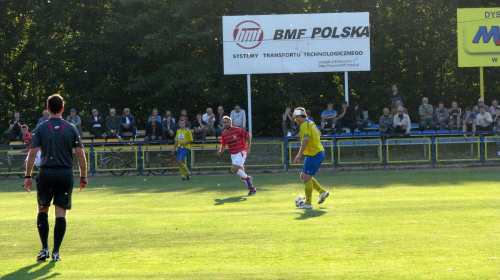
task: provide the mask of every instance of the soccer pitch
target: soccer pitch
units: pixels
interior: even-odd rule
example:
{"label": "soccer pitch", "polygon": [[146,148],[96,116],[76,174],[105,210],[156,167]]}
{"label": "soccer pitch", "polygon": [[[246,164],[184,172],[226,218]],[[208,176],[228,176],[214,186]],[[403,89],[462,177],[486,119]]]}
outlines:
{"label": "soccer pitch", "polygon": [[[275,174],[250,172],[258,191],[255,196],[246,197],[247,189],[234,175],[196,175],[189,181],[179,182],[177,177],[147,176],[112,177],[90,177],[88,187],[82,191],[75,190],[73,196],[73,210],[69,211],[67,232],[61,248],[61,262],[36,262],[35,257],[41,248],[36,227],[36,191],[27,194],[21,186],[22,180],[1,180],[0,185],[1,204],[0,215],[0,280],[69,279],[346,279],[500,279],[500,192],[498,168],[362,171],[356,172],[324,170],[316,177],[331,196],[318,208],[318,193],[313,193],[314,210],[295,210],[294,199],[305,191],[297,172]],[[49,245],[52,246],[54,219],[51,207]]]}

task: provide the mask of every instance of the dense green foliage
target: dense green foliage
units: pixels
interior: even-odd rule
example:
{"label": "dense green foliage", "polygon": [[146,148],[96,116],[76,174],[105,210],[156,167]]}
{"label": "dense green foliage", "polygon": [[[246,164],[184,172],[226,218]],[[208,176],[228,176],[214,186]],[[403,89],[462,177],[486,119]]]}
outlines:
{"label": "dense green foliage", "polygon": [[[208,106],[215,107],[221,104],[230,112],[236,102],[246,109],[247,97],[246,79],[244,75],[224,76],[222,54],[222,15],[327,13],[338,12],[370,12],[372,55],[372,72],[350,72],[350,100],[370,105],[372,119],[378,119],[382,108],[387,105],[391,83],[398,83],[400,90],[406,94],[411,117],[415,117],[422,96],[428,96],[431,104],[436,105],[441,100],[448,104],[455,98],[462,108],[475,104],[479,94],[479,70],[475,68],[457,68],[456,8],[498,6],[498,1],[456,0],[449,1],[315,0],[259,1],[183,0],[64,0],[11,0],[0,2],[0,129],[4,132],[14,109],[18,109],[29,123],[35,123],[40,116],[47,96],[58,91],[67,97],[67,107],[76,107],[86,120],[92,108],[99,108],[106,116],[109,107],[116,107],[118,112],[127,106],[139,120],[139,129],[144,128],[145,120],[153,107],[158,107],[162,115],[168,108],[176,115],[185,107],[192,118]],[[338,108],[344,97],[344,73],[316,73],[310,74],[252,75],[253,133],[258,136],[281,136],[279,121],[285,105],[297,106],[302,105],[310,109],[316,119],[329,102],[334,102]],[[498,98],[500,68],[485,68],[485,97],[488,104],[492,98]]]}

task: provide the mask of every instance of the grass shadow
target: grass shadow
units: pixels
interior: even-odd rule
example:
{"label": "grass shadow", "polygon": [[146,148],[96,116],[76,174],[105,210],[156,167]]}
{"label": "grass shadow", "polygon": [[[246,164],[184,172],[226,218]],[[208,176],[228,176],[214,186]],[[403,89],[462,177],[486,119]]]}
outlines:
{"label": "grass shadow", "polygon": [[305,210],[304,212],[300,213],[300,216],[295,218],[297,220],[305,220],[307,219],[319,217],[325,214],[326,212],[327,211],[310,209],[311,210]]}
{"label": "grass shadow", "polygon": [[231,197],[223,199],[217,199],[213,200],[215,201],[214,205],[222,205],[228,203],[235,203],[247,201],[247,198],[242,196],[234,196],[236,197]]}
{"label": "grass shadow", "polygon": [[59,273],[53,273],[49,275],[51,269],[55,267],[55,262],[49,262],[45,264],[44,262],[38,262],[33,264],[29,265],[9,274],[0,277],[0,280],[16,280],[21,279],[25,280],[44,279],[48,279],[56,277],[62,275]]}

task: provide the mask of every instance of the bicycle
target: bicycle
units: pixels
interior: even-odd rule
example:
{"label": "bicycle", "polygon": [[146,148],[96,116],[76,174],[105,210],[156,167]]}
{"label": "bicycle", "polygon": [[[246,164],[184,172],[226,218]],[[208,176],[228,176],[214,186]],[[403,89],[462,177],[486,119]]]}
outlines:
{"label": "bicycle", "polygon": [[[171,151],[167,151],[165,150],[163,154],[159,151],[145,151],[144,166],[149,170],[149,174],[158,175],[163,175],[167,171],[171,172],[175,172],[176,168],[172,168],[177,159],[176,156],[171,153]],[[152,152],[153,154],[154,152],[153,159],[151,157]]]}
{"label": "bicycle", "polygon": [[108,156],[103,157],[102,153],[99,154],[100,159],[98,161],[97,168],[101,170],[109,170],[109,172],[115,176],[122,176],[129,173],[129,170],[124,169],[130,166],[120,157],[118,155],[124,148],[108,148],[110,151]]}

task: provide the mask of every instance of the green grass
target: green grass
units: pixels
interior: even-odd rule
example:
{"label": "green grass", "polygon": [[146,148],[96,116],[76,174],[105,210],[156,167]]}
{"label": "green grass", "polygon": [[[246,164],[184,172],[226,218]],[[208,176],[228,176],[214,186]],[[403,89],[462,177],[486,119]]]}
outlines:
{"label": "green grass", "polygon": [[[191,181],[178,182],[176,177],[145,176],[90,178],[90,186],[83,191],[74,191],[73,208],[68,215],[68,228],[61,250],[62,263],[36,263],[35,257],[40,248],[36,224],[36,193],[26,194],[22,189],[20,180],[1,180],[0,185],[0,279],[218,279],[500,279],[500,191],[498,169],[474,168],[443,170],[348,172],[323,170],[316,179],[332,193],[323,205],[317,206],[318,193],[313,193],[314,211],[294,210],[294,199],[304,191],[297,172],[286,174],[254,174],[254,181],[259,191],[255,197],[246,197],[247,190],[234,175],[195,176]],[[49,220],[51,231],[49,242],[52,246],[53,212]]]}

